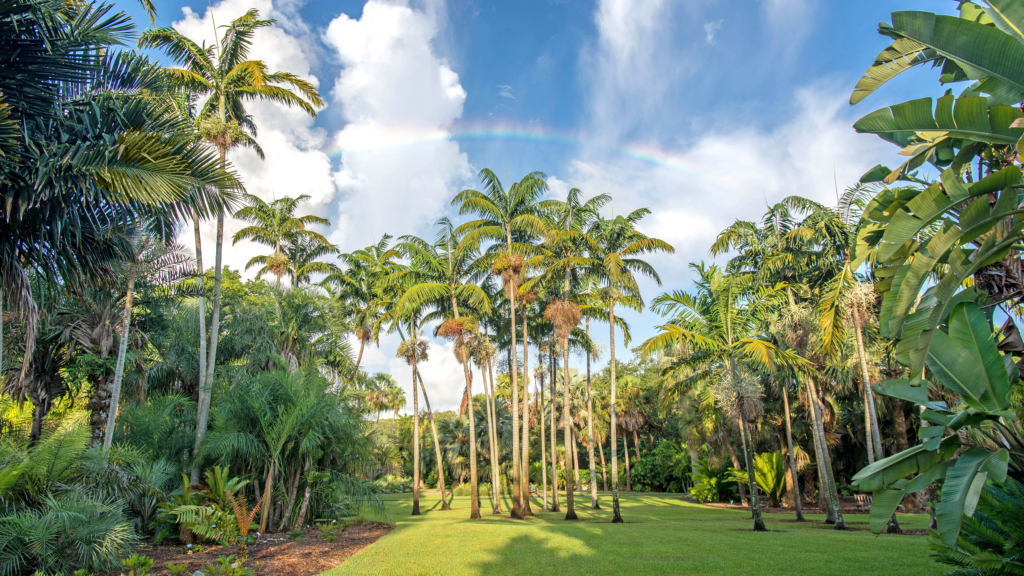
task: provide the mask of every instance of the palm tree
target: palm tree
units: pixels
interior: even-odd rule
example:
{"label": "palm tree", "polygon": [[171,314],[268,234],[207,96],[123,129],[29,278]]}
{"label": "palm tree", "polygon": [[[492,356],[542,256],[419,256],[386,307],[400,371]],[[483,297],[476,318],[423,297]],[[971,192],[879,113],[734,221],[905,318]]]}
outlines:
{"label": "palm tree", "polygon": [[292,287],[296,288],[303,284],[309,284],[314,274],[319,274],[325,277],[340,271],[336,264],[319,260],[329,255],[336,255],[339,251],[335,245],[324,243],[314,237],[303,236],[284,247],[288,265],[288,273],[292,279]]}
{"label": "palm tree", "polygon": [[[428,345],[426,341],[418,337],[415,331],[415,320],[411,320],[410,325],[410,338],[402,342],[396,353],[396,357],[404,358],[407,364],[412,368],[413,408],[414,413],[413,418],[413,504],[411,516],[420,515],[419,502],[420,479],[419,432],[420,425],[417,382],[418,374],[418,364],[428,359],[427,353]],[[445,497],[442,489],[442,499]]]}
{"label": "palm tree", "polygon": [[676,393],[698,383],[709,383],[716,403],[726,407],[736,422],[742,441],[749,488],[749,494],[756,531],[765,531],[760,509],[758,491],[750,453],[752,447],[748,426],[759,410],[761,392],[757,373],[770,373],[781,367],[805,367],[808,363],[794,352],[776,347],[761,331],[761,320],[784,295],[782,288],[756,290],[750,276],[723,274],[718,266],[690,265],[698,275],[696,295],[680,291],[663,294],[652,303],[652,310],[671,317],[670,322],[659,327],[659,333],[641,344],[641,353],[650,354],[659,351],[682,352],[667,369]]}
{"label": "palm tree", "polygon": [[[276,286],[280,289],[281,277],[288,273],[292,267],[287,250],[305,240],[315,247],[334,249],[333,245],[320,233],[307,229],[311,224],[330,225],[330,220],[313,215],[296,216],[295,213],[300,203],[310,199],[309,195],[304,194],[294,198],[284,197],[268,203],[253,195],[246,195],[248,205],[235,212],[235,217],[252,224],[237,232],[232,238],[232,246],[243,240],[249,240],[273,248],[273,253],[269,255],[252,257],[246,265],[246,271],[255,266],[262,266],[257,275],[257,280],[267,273],[273,274],[276,278]],[[293,277],[293,284],[298,285],[297,277]]]}
{"label": "palm tree", "polygon": [[[208,97],[198,117],[200,135],[218,149],[222,168],[226,166],[226,156],[229,149],[237,145],[252,146],[262,158],[262,151],[255,142],[256,127],[243,105],[246,101],[267,100],[303,110],[315,117],[317,109],[325,104],[314,85],[289,72],[270,72],[262,61],[248,59],[252,38],[256,30],[273,25],[275,20],[260,20],[258,10],[252,9],[226,26],[224,37],[216,38],[212,46],[199,45],[179,32],[169,27],[146,31],[139,38],[139,48],[163,48],[180,67],[168,69],[169,77],[184,91],[196,97]],[[206,373],[200,383],[200,396],[196,442],[197,452],[206,435],[220,324],[224,216],[222,211],[217,214],[217,227],[215,255],[213,309],[210,330]],[[198,481],[199,469],[193,469],[192,482]]]}
{"label": "palm tree", "polygon": [[526,498],[521,489],[522,474],[519,450],[519,404],[516,335],[516,298],[521,281],[521,275],[525,262],[523,257],[537,252],[530,239],[543,235],[545,228],[540,212],[539,198],[547,189],[546,176],[539,172],[530,173],[519,182],[512,184],[507,191],[493,172],[485,167],[479,175],[484,188],[483,192],[470,189],[461,191],[452,201],[452,205],[458,205],[460,214],[476,214],[479,218],[461,225],[455,232],[466,245],[477,247],[485,240],[494,242],[481,264],[489,263],[494,274],[502,277],[506,297],[510,303],[511,373],[513,424],[513,503],[512,518],[522,518]]}
{"label": "palm tree", "polygon": [[637,274],[651,278],[660,285],[660,279],[653,267],[639,256],[659,252],[674,253],[674,248],[664,241],[646,236],[635,227],[651,210],[642,207],[626,216],[619,216],[611,220],[599,219],[594,223],[589,234],[595,241],[595,246],[586,263],[590,273],[597,278],[601,288],[602,299],[608,302],[610,387],[610,399],[613,505],[613,523],[623,523],[619,509],[616,428],[617,424],[616,407],[615,308],[616,301],[634,309],[642,308],[643,304],[636,278]]}

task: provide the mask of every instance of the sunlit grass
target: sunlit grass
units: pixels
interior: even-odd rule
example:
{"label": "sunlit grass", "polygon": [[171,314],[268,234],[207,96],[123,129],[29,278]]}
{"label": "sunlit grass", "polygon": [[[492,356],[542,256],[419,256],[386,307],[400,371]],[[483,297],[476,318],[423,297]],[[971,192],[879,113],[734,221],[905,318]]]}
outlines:
{"label": "sunlit grass", "polygon": [[[611,496],[601,494],[602,511],[591,511],[589,494],[577,495],[579,522],[563,522],[564,513],[540,513],[541,504],[535,498],[532,505],[537,517],[524,521],[509,520],[507,514],[493,517],[488,500],[482,500],[483,521],[469,522],[469,498],[457,498],[450,512],[439,512],[439,500],[435,493],[421,499],[423,515],[411,518],[411,495],[390,496],[389,507],[397,529],[325,576],[366,574],[405,576],[424,574],[467,575],[600,575],[629,576],[641,574],[758,575],[851,575],[922,576],[943,574],[945,570],[933,561],[924,536],[873,536],[867,529],[867,515],[848,515],[854,531],[842,532],[822,528],[822,516],[812,516],[806,524],[791,522],[792,515],[767,515],[768,533],[752,533],[748,512],[712,508],[682,502],[678,495],[652,494],[623,494],[621,501],[625,525],[611,525]],[[901,515],[898,520],[907,530],[927,527],[927,515]]]}

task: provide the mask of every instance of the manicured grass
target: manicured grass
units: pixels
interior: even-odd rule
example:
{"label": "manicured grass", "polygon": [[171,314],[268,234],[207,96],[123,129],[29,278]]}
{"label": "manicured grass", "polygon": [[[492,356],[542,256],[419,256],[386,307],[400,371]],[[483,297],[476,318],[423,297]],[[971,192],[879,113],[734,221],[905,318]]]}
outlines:
{"label": "manicured grass", "polygon": [[[621,501],[625,524],[611,525],[611,495],[601,494],[602,511],[591,511],[589,493],[576,496],[581,522],[564,522],[564,513],[540,513],[541,505],[535,498],[532,505],[537,517],[524,521],[509,520],[507,514],[493,517],[488,500],[482,499],[482,521],[469,521],[469,498],[457,498],[450,512],[438,512],[439,500],[436,493],[421,499],[422,516],[411,518],[411,495],[390,496],[389,507],[397,528],[382,539],[323,576],[338,576],[364,574],[406,576],[425,574],[464,575],[602,575],[625,576],[656,574],[732,575],[746,576],[792,574],[813,576],[846,575],[926,576],[943,574],[946,570],[930,558],[925,536],[875,536],[868,531],[866,514],[846,516],[855,531],[841,532],[822,528],[823,516],[813,516],[804,524],[790,522],[791,515],[766,515],[769,533],[754,533],[748,512],[707,507],[682,502],[677,494],[622,494]],[[898,520],[905,529],[926,529],[927,515],[901,515]]]}

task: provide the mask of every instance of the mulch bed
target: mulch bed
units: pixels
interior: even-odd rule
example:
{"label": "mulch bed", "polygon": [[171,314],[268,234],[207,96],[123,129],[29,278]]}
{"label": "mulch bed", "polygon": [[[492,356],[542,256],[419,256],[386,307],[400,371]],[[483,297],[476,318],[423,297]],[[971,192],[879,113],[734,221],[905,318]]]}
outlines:
{"label": "mulch bed", "polygon": [[[361,525],[349,527],[332,542],[327,542],[314,527],[307,529],[301,539],[296,541],[283,534],[267,535],[256,543],[248,547],[249,561],[245,564],[259,576],[283,575],[296,576],[314,576],[342,564],[345,559],[359,552],[392,530],[394,525],[373,522],[368,522]],[[191,574],[208,563],[215,563],[219,557],[235,554],[234,547],[204,546],[202,552],[190,555],[181,553],[183,546],[161,546],[143,546],[138,553],[155,559],[152,576],[169,576],[168,563],[172,562],[177,565],[185,562],[189,565],[186,574]]]}

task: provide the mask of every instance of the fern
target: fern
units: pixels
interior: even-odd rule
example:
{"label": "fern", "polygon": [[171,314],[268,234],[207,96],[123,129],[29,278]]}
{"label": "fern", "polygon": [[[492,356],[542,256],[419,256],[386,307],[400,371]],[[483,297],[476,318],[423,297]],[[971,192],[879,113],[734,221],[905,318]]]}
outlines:
{"label": "fern", "polygon": [[986,486],[973,516],[964,516],[962,529],[955,546],[951,548],[944,545],[936,532],[932,530],[929,542],[938,561],[958,567],[947,575],[966,576],[1024,576],[1024,485],[1010,477],[1002,487],[991,485]]}

